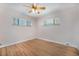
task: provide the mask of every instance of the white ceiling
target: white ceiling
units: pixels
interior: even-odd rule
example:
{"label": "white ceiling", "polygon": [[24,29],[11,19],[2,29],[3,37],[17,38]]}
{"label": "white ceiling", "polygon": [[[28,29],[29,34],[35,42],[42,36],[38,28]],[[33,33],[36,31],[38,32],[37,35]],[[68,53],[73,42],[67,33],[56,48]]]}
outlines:
{"label": "white ceiling", "polygon": [[[24,6],[25,5],[31,5],[31,3],[10,3],[5,5],[11,8],[16,11],[21,12],[19,13],[25,16],[28,15],[34,17],[46,16],[47,15],[55,11],[56,10],[64,8],[69,7],[76,5],[77,4],[72,4],[64,3],[66,4],[62,3],[64,4],[60,3],[36,3],[38,4],[46,7],[46,10],[42,11],[41,12],[39,15],[34,13],[28,13],[29,9]],[[0,5],[1,5],[1,4],[0,3]]]}
{"label": "white ceiling", "polygon": [[25,15],[34,16],[32,17],[37,17],[41,16],[46,15],[52,11],[53,11],[59,7],[59,4],[55,4],[49,3],[51,4],[47,3],[44,3],[38,4],[46,7],[46,10],[42,11],[41,12],[40,14],[32,13],[28,13],[29,9],[30,8],[28,8],[23,5],[27,5],[27,6],[31,5],[31,3],[27,3],[25,4],[10,4],[10,8],[11,7],[16,10],[20,12]]}

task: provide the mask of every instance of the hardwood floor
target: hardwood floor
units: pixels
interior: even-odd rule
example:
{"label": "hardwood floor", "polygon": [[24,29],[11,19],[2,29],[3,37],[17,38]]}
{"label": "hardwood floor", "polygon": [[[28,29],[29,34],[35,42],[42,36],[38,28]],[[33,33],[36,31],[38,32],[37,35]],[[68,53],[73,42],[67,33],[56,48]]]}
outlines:
{"label": "hardwood floor", "polygon": [[2,48],[0,48],[0,56],[75,56],[79,55],[79,51],[75,48],[63,45],[57,43],[51,42],[46,41],[37,39],[32,39],[34,40],[29,40],[29,41],[17,44],[10,46]]}

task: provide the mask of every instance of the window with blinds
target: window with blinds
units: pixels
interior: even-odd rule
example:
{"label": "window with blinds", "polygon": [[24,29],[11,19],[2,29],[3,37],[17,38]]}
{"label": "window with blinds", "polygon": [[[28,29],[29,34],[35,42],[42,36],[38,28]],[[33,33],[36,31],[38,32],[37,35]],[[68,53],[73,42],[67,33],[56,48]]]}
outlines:
{"label": "window with blinds", "polygon": [[14,18],[13,21],[13,25],[22,26],[31,26],[32,25],[32,21],[30,20],[23,19],[19,18]]}

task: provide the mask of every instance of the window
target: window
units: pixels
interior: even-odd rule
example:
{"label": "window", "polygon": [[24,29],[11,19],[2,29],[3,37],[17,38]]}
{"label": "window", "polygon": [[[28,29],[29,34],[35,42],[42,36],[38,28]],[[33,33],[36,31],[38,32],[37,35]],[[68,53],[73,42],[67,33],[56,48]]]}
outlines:
{"label": "window", "polygon": [[20,18],[15,18],[13,19],[13,23],[14,25],[23,26],[31,26],[32,24],[31,20],[28,20]]}
{"label": "window", "polygon": [[58,20],[56,19],[49,19],[47,20],[46,20],[43,22],[44,26],[50,26],[55,25],[59,25]]}

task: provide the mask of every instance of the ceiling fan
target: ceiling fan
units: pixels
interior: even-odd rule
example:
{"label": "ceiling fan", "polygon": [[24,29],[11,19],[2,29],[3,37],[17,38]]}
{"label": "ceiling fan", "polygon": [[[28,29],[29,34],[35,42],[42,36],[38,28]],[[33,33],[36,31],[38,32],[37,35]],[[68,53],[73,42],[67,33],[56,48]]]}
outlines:
{"label": "ceiling fan", "polygon": [[31,9],[27,12],[31,13],[35,13],[40,14],[42,10],[45,10],[46,8],[47,7],[36,4],[31,4],[30,6],[24,5],[25,7]]}

